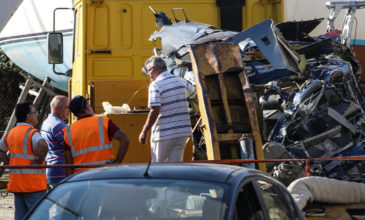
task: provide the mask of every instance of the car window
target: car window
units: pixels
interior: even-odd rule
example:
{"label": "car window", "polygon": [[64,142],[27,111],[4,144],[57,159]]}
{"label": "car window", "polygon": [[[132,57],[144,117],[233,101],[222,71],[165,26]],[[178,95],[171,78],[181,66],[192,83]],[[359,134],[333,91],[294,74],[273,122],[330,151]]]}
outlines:
{"label": "car window", "polygon": [[296,214],[295,209],[291,202],[283,191],[277,186],[273,183],[266,181],[262,180],[258,180],[255,182],[259,185],[259,190],[262,196],[268,213],[271,220],[292,220],[297,218],[298,216]]}
{"label": "car window", "polygon": [[236,202],[235,203],[235,208],[233,216],[233,220],[263,220],[264,218],[264,214],[261,206],[256,194],[255,189],[252,183],[250,182],[249,182],[239,189],[239,191]]}
{"label": "car window", "polygon": [[208,220],[221,219],[226,209],[222,201],[224,194],[228,187],[225,185],[194,181],[174,180],[96,180],[94,181],[62,184],[56,187],[40,204],[31,215],[29,219],[52,219],[56,220],[63,219],[71,220],[102,219],[146,220],[169,219],[201,219]]}

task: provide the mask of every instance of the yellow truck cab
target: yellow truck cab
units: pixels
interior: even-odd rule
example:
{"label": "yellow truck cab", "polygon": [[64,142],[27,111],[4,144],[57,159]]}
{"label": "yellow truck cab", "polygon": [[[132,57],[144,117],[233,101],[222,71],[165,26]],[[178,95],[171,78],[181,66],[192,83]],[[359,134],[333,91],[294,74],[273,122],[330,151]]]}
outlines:
{"label": "yellow truck cab", "polygon": [[[74,19],[72,72],[69,83],[69,97],[71,98],[77,95],[82,95],[90,98],[92,106],[96,114],[104,114],[102,103],[106,101],[115,106],[120,106],[125,103],[129,105],[132,110],[127,113],[107,114],[130,138],[130,146],[123,163],[146,162],[150,160],[150,147],[138,143],[138,137],[148,114],[147,101],[149,79],[141,73],[144,61],[153,54],[153,48],[160,48],[160,42],[152,42],[148,40],[150,35],[156,30],[155,17],[148,6],[152,6],[158,12],[164,11],[168,17],[181,20],[185,19],[184,12],[173,8],[183,8],[188,19],[209,24],[226,29],[240,31],[264,20],[270,18],[277,22],[283,21],[282,10],[282,1],[252,0],[181,0],[177,1],[165,0],[73,0]],[[184,160],[188,161],[192,159],[192,146],[190,142],[186,148]]]}

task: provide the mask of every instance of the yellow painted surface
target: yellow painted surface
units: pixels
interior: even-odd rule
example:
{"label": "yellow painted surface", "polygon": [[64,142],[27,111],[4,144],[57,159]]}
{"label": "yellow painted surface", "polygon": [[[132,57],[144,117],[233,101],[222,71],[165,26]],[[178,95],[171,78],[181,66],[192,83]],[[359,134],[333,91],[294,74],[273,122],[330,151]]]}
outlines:
{"label": "yellow painted surface", "polygon": [[274,22],[278,23],[283,22],[282,8],[282,4],[283,4],[281,0],[274,0],[276,1],[268,0],[248,0],[243,8],[243,15],[244,13],[242,24],[243,22],[243,28],[245,29],[254,25],[262,21],[267,19],[271,19],[275,21]]}
{"label": "yellow painted surface", "polygon": [[[116,124],[126,133],[129,138],[130,142],[129,148],[125,157],[122,163],[138,163],[147,162],[151,159],[151,154],[149,140],[147,145],[143,145],[139,143],[138,138],[143,125],[147,117],[148,113],[136,113],[134,114],[107,114],[106,116],[112,120]],[[193,155],[192,144],[191,139],[186,146],[184,156],[184,161],[191,161]],[[115,155],[118,151],[119,143],[118,141],[113,140],[113,148]]]}
{"label": "yellow painted surface", "polygon": [[85,14],[84,12],[85,10],[82,4],[80,4],[75,6],[75,19],[76,17],[75,23],[74,38],[75,44],[73,54],[73,63],[72,70],[73,72],[71,80],[71,84],[69,87],[69,96],[73,97],[73,96],[81,94],[86,96],[86,75],[84,74],[85,68],[85,64],[86,56],[85,51],[84,38],[87,34],[86,31],[85,26],[82,21],[84,20]]}
{"label": "yellow painted surface", "polygon": [[116,81],[104,80],[96,80],[89,83],[90,90],[92,94],[97,94],[92,96],[91,100],[91,104],[95,112],[99,114],[105,112],[102,106],[102,102],[106,101],[110,102],[114,106],[121,106],[126,103],[130,106],[131,110],[135,109],[140,110],[147,109],[147,101],[149,80],[120,80]]}

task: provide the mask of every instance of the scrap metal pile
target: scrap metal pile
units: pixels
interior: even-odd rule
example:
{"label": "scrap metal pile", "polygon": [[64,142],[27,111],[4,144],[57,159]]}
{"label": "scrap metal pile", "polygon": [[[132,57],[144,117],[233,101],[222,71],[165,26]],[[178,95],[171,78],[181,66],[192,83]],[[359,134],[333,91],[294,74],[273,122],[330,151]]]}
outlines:
{"label": "scrap metal pile", "polygon": [[[333,31],[318,37],[310,37],[309,34],[323,19],[295,22],[290,22],[274,25],[272,20],[267,20],[241,32],[224,31],[212,26],[186,20],[173,23],[162,13],[155,13],[157,24],[162,27],[160,31],[156,32],[151,36],[150,40],[161,38],[162,47],[160,52],[167,62],[169,71],[184,78],[195,85],[187,44],[195,44],[223,42],[233,42],[239,45],[246,74],[257,98],[259,109],[263,138],[266,142],[263,148],[266,159],[277,158],[325,158],[358,155],[365,155],[365,148],[364,144],[365,130],[364,100],[358,85],[358,79],[361,72],[360,66],[357,60],[346,46],[338,42],[340,33]],[[360,161],[317,161],[309,163],[312,175],[325,176],[338,179],[365,182],[365,164]],[[303,164],[299,162],[267,163],[267,170],[284,183],[288,184],[295,179],[304,176]]]}

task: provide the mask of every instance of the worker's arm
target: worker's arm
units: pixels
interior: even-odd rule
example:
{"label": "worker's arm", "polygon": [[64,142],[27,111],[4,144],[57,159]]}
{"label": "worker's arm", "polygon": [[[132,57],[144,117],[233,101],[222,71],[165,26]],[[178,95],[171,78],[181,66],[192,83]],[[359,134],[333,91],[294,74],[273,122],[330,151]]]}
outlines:
{"label": "worker's arm", "polygon": [[45,140],[44,139],[40,139],[42,140],[38,141],[38,147],[39,151],[38,155],[38,159],[40,163],[43,163],[48,152],[48,146]]}
{"label": "worker's arm", "polygon": [[114,133],[113,138],[119,141],[119,150],[117,156],[113,162],[113,163],[118,164],[120,164],[125,156],[128,149],[129,143],[129,139],[125,133],[121,130],[120,129]]}
{"label": "worker's arm", "polygon": [[40,139],[37,143],[36,150],[37,148],[37,154],[38,158],[32,161],[31,164],[32,165],[41,165],[43,163],[48,152],[48,146],[45,140],[44,139]]}
{"label": "worker's arm", "polygon": [[[62,131],[64,135],[63,137],[64,139],[63,143],[64,161],[65,164],[73,164],[73,160],[71,152],[71,148],[70,147],[67,143],[66,141],[67,137],[66,132],[67,134],[67,129],[65,126]],[[65,168],[65,175],[68,176],[72,175],[73,173],[73,169],[71,168]]]}
{"label": "worker's arm", "polygon": [[151,106],[151,108],[146,121],[142,130],[139,136],[139,139],[140,143],[145,144],[147,144],[146,143],[148,132],[151,128],[157,119],[158,116],[160,112],[160,106]]}
{"label": "worker's arm", "polygon": [[[64,154],[65,164],[73,164],[72,155],[70,150],[64,150]],[[72,175],[73,171],[72,173],[72,168],[65,168],[65,172],[66,176],[68,176]]]}
{"label": "worker's arm", "polygon": [[4,162],[5,165],[9,164],[9,157],[7,153],[8,152],[8,148],[5,143],[4,138],[2,138],[0,142],[0,162]]}

